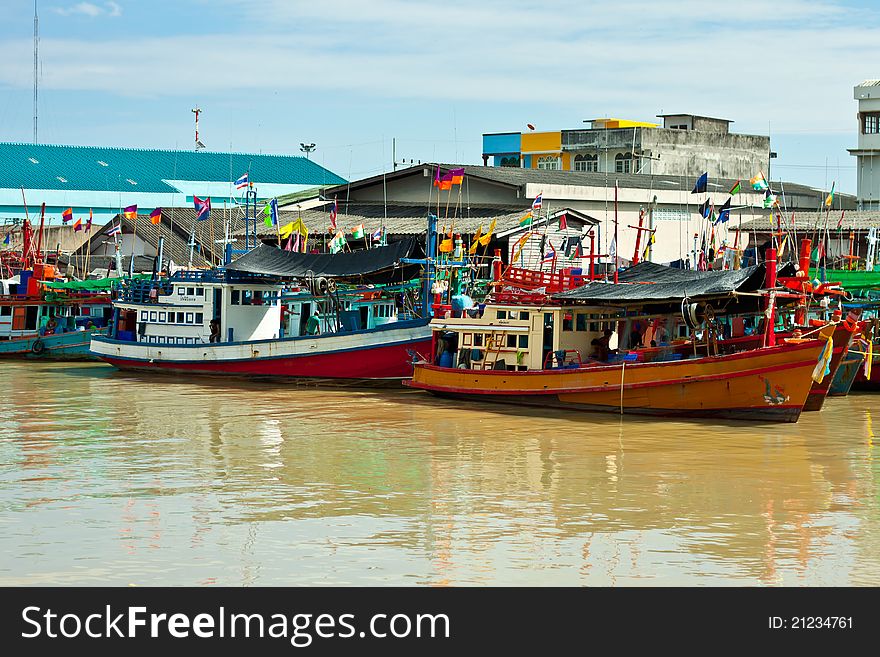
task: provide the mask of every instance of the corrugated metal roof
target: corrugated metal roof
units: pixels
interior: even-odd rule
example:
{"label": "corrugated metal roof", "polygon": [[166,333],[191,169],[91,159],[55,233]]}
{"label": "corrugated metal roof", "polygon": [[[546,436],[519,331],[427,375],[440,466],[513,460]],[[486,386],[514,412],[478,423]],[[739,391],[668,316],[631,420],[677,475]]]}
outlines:
{"label": "corrugated metal roof", "polygon": [[[871,228],[880,228],[880,211],[853,211],[847,210],[844,214],[842,222],[838,210],[832,210],[827,221],[827,227],[833,233],[837,231],[838,222],[841,222],[840,230],[854,230],[865,231]],[[795,216],[795,225],[798,231],[812,231],[818,226],[822,227],[826,225],[824,213],[819,218],[815,214]],[[761,218],[752,220],[742,223],[741,230],[751,232],[771,232],[768,215]],[[788,217],[782,226],[785,227],[791,224]],[[732,225],[730,229],[735,229]]]}
{"label": "corrugated metal roof", "polygon": [[344,179],[306,158],[299,156],[199,151],[151,150],[107,147],[9,143],[0,143],[0,161],[4,162],[0,174],[0,188],[144,192],[171,192],[175,190],[162,180],[230,182],[249,170],[251,182],[321,186],[343,184]]}
{"label": "corrugated metal roof", "polygon": [[858,85],[857,86],[861,87],[876,86],[880,86],[880,79],[874,79],[872,80],[866,80],[862,82]]}

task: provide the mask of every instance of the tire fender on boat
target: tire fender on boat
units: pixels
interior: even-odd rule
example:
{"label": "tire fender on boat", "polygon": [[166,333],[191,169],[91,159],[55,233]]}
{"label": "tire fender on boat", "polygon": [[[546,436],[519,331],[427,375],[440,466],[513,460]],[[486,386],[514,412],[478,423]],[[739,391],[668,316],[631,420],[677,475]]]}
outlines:
{"label": "tire fender on boat", "polygon": [[42,354],[45,350],[45,343],[39,338],[34,341],[32,345],[31,350],[34,354]]}

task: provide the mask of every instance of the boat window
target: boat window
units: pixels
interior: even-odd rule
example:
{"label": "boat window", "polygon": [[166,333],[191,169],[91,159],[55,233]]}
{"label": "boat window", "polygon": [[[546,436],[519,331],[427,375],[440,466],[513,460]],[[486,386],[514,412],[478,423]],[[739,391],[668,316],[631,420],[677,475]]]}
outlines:
{"label": "boat window", "polygon": [[253,292],[250,290],[243,290],[242,292],[241,305],[252,305],[253,297]]}
{"label": "boat window", "polygon": [[204,289],[200,287],[196,288],[195,287],[195,292],[196,296],[204,296]]}
{"label": "boat window", "polygon": [[177,312],[176,315],[176,319],[177,323],[182,324],[184,323],[184,319],[185,315],[183,312]]}
{"label": "boat window", "polygon": [[483,334],[477,333],[475,333],[474,336],[473,341],[473,345],[476,346],[482,346],[483,344]]}
{"label": "boat window", "polygon": [[263,305],[263,292],[259,290],[253,291],[252,305]]}
{"label": "boat window", "polygon": [[186,290],[185,289],[184,287],[178,287],[177,289],[178,295],[182,296],[184,295]]}
{"label": "boat window", "polygon": [[507,347],[514,348],[517,346],[517,336],[515,335],[507,335]]}
{"label": "boat window", "polygon": [[528,348],[529,344],[529,335],[519,335],[518,338],[518,348]]}
{"label": "boat window", "polygon": [[185,322],[189,324],[192,324],[194,320],[194,314],[189,312],[185,314]]}
{"label": "boat window", "polygon": [[236,289],[232,289],[231,300],[231,305],[239,305],[240,303],[240,291]]}
{"label": "boat window", "polygon": [[506,319],[507,317],[507,311],[505,310],[498,310],[496,315],[497,319]]}
{"label": "boat window", "polygon": [[187,288],[187,295],[190,296],[195,296],[195,288],[189,287],[191,288]]}
{"label": "boat window", "polygon": [[196,313],[195,316],[195,323],[199,325],[203,325],[203,313]]}
{"label": "boat window", "polygon": [[175,319],[175,314],[174,312],[170,312],[168,313],[167,322],[170,323],[174,323]]}
{"label": "boat window", "polygon": [[528,321],[529,317],[529,313],[526,311],[520,311],[519,314],[519,320],[526,321]]}
{"label": "boat window", "polygon": [[587,331],[588,322],[587,321],[587,315],[579,312],[576,316],[576,331]]}
{"label": "boat window", "polygon": [[148,313],[146,310],[142,310],[140,314],[140,321],[145,322],[147,321]]}
{"label": "boat window", "polygon": [[150,321],[152,322],[156,322],[157,320],[157,312],[155,311],[150,311]]}
{"label": "boat window", "polygon": [[166,322],[166,312],[159,312],[158,319],[159,322]]}
{"label": "boat window", "polygon": [[1,308],[0,309],[0,316],[11,316],[12,314],[12,308],[9,306],[5,306]]}
{"label": "boat window", "polygon": [[569,332],[573,330],[573,318],[572,313],[564,313],[562,320],[562,330],[565,331],[569,331]]}

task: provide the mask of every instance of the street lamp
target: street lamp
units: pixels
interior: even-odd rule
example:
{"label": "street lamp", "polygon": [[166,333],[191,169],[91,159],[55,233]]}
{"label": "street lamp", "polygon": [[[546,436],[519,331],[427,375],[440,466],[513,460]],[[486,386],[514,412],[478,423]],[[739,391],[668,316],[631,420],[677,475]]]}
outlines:
{"label": "street lamp", "polygon": [[314,151],[316,147],[316,143],[300,143],[300,150],[306,154],[307,159],[309,158],[309,154]]}

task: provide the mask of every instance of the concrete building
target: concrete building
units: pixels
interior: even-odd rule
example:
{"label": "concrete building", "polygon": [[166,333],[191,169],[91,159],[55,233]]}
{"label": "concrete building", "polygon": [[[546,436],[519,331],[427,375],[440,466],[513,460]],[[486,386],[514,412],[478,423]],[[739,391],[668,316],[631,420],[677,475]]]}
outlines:
{"label": "concrete building", "polygon": [[[597,244],[600,252],[607,254],[614,228],[615,186],[617,182],[618,252],[625,260],[631,258],[635,249],[639,216],[654,204],[650,219],[656,231],[651,260],[662,263],[684,258],[692,247],[693,235],[708,223],[698,214],[697,207],[709,197],[717,208],[726,201],[736,179],[709,177],[707,193],[691,194],[696,177],[624,174],[461,165],[439,165],[442,171],[460,167],[464,169],[464,182],[449,192],[438,193],[433,184],[438,164],[423,164],[356,181],[324,190],[324,199],[338,199],[339,226],[347,230],[360,223],[363,216],[367,230],[384,222],[393,235],[398,222],[405,222],[408,230],[423,230],[428,211],[437,214],[441,221],[454,217],[475,229],[480,222],[496,217],[502,218],[512,228],[530,207],[534,198],[541,193],[543,200],[542,215],[569,208],[596,222]],[[735,237],[731,229],[752,219],[765,218],[769,211],[763,208],[764,194],[752,191],[748,178],[742,178],[742,191],[732,198],[730,220],[718,228],[718,242],[729,236],[731,243]],[[788,182],[772,182],[772,188],[780,197],[784,212],[813,216],[820,210],[826,191]],[[308,224],[324,232],[329,221],[326,208],[309,210]],[[835,194],[835,211],[855,208],[855,196]],[[585,238],[583,249],[588,249],[589,241]],[[646,244],[643,237],[639,250]]]}
{"label": "concrete building", "polygon": [[590,128],[547,132],[505,133],[487,133],[483,135],[483,162],[487,166],[491,157],[493,166],[519,167],[529,169],[646,174],[696,177],[707,171],[711,177],[746,179],[768,169],[770,142],[767,136],[730,133],[730,120],[686,114],[665,114],[659,116],[663,121],[662,128],[659,124],[608,118],[588,120]]}
{"label": "concrete building", "polygon": [[859,207],[865,210],[873,210],[880,209],[880,80],[867,80],[854,87],[854,97],[858,102],[858,118],[859,132],[857,149],[849,149],[850,154],[857,158],[857,196]]}

